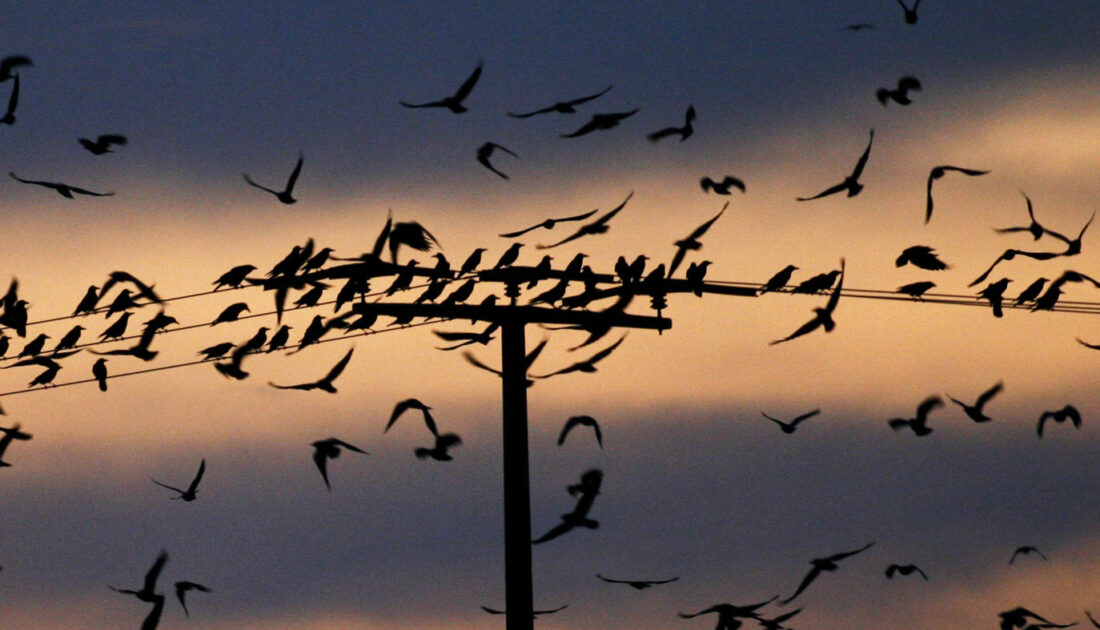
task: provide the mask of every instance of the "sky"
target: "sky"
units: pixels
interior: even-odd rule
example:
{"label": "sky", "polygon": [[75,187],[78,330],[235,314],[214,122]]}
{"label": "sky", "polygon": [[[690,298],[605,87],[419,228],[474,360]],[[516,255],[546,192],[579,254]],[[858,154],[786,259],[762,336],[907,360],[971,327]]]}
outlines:
{"label": "sky", "polygon": [[[0,159],[8,173],[115,194],[67,199],[44,187],[0,179],[0,265],[30,305],[27,338],[14,335],[0,371],[0,427],[19,423],[34,438],[9,445],[0,477],[0,625],[31,630],[139,628],[150,606],[107,587],[136,588],[162,548],[169,554],[159,585],[195,580],[214,592],[188,594],[189,618],[170,596],[159,627],[314,630],[505,627],[480,607],[504,608],[500,380],[446,351],[432,331],[481,330],[464,320],[393,328],[383,316],[371,334],[247,358],[248,379],[235,381],[196,361],[198,350],[275,326],[272,295],[254,287],[208,293],[222,272],[247,263],[264,272],[308,239],[349,259],[369,251],[386,219],[419,222],[437,238],[438,250],[398,254],[429,266],[439,250],[456,266],[479,246],[489,266],[516,240],[497,236],[553,218],[613,208],[634,193],[606,231],[542,252],[577,224],[529,232],[517,264],[533,265],[548,252],[559,270],[578,252],[595,271],[610,274],[617,256],[667,264],[679,240],[730,203],[683,264],[709,259],[708,281],[760,284],[791,263],[794,283],[845,264],[844,289],[892,292],[905,283],[929,280],[958,304],[840,297],[835,327],[772,346],[809,320],[826,295],[668,296],[669,331],[624,330],[577,351],[585,332],[526,327],[527,347],[548,340],[531,373],[551,373],[627,335],[597,371],[538,380],[528,391],[532,531],[537,537],[574,506],[564,489],[593,467],[605,475],[591,514],[600,528],[574,531],[532,549],[535,608],[569,607],[536,620],[538,628],[710,628],[715,617],[678,618],[721,602],[744,604],[791,596],[816,558],[875,544],[817,579],[792,603],[761,608],[766,617],[801,608],[790,627],[918,630],[995,627],[999,613],[1021,605],[1061,624],[1100,616],[1100,520],[1097,352],[1077,342],[1100,343],[1095,290],[1089,283],[1067,283],[1061,304],[1078,303],[1080,312],[1009,308],[997,319],[971,282],[1007,249],[1062,251],[1058,240],[993,230],[1028,224],[1026,195],[1045,228],[1075,236],[1100,207],[1099,5],[1088,0],[923,2],[911,26],[895,1],[634,3],[614,2],[357,3],[25,3],[4,10],[0,56],[27,54],[13,126],[0,125]],[[160,371],[110,379],[107,393],[88,383],[22,392],[40,370],[11,360],[37,333],[49,334],[48,350],[76,323],[91,342],[113,321],[100,314],[66,320],[86,290],[120,269],[154,285],[177,324],[155,340],[156,360],[108,356],[112,376],[162,366]],[[1069,270],[1100,277],[1094,231],[1085,230],[1079,256],[1002,261],[987,279],[1011,278],[1006,297]],[[395,403],[411,396],[429,404],[440,429],[462,436],[450,463],[415,458],[432,437],[413,415],[383,431]],[[311,461],[311,443],[330,436],[361,447],[329,463],[330,493]],[[944,398],[924,438],[889,428],[930,395]],[[796,202],[834,185],[851,172],[875,130],[860,194]],[[483,69],[461,112],[401,106],[451,95],[480,63]],[[66,358],[55,384],[89,380],[95,351],[125,348],[115,341]],[[354,347],[335,394],[270,387],[316,380]],[[935,272],[894,263],[912,245],[932,246],[949,268]],[[880,104],[874,93],[910,74],[922,83],[909,105]],[[947,396],[970,402],[999,381],[986,424],[973,423]],[[925,224],[926,180],[937,164],[990,171],[980,177],[949,173],[934,184],[934,216]],[[195,502],[182,502],[150,480],[185,487],[204,458],[208,466]],[[595,114],[638,111],[614,128],[565,139]],[[608,88],[576,113],[509,117]],[[289,206],[243,180],[281,189],[300,154],[304,164]],[[646,134],[682,123],[689,104],[697,111],[693,136],[649,142]],[[1036,419],[1069,403],[1081,412],[1082,426],[1049,423],[1039,439]],[[124,133],[128,144],[94,156],[76,140],[105,133]],[[603,449],[582,426],[556,445],[564,420],[577,414],[600,421]],[[725,197],[701,190],[700,177],[740,177],[747,190]],[[327,306],[286,313],[295,341]],[[477,148],[490,140],[516,153],[491,156],[500,178],[476,161]],[[596,576],[677,581],[641,591],[597,580]],[[255,317],[209,326],[221,309],[240,300]],[[917,563],[930,578],[883,576],[890,563]],[[787,435],[761,414],[788,419],[821,410]],[[491,367],[500,365],[499,339],[472,352]],[[147,304],[134,311],[132,327],[159,310]],[[1007,561],[1024,544],[1045,554]],[[627,312],[654,315],[641,298]],[[409,303],[419,289],[383,298]],[[500,291],[482,283],[473,300]],[[0,81],[0,106],[14,83]]]}

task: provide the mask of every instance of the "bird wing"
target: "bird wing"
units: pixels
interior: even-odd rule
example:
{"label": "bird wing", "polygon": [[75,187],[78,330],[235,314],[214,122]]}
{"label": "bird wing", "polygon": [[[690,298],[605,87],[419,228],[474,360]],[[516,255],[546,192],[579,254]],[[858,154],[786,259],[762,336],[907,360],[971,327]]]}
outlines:
{"label": "bird wing", "polygon": [[436,438],[440,437],[436,423],[428,408],[424,408],[422,411],[425,424],[429,430]]}
{"label": "bird wing", "polygon": [[558,446],[563,445],[567,436],[572,429],[580,423],[580,416],[575,416],[568,419],[563,426],[558,438],[557,443]]}
{"label": "bird wing", "polygon": [[143,621],[141,626],[141,630],[154,630],[158,627],[165,603],[165,596],[155,594],[154,599],[153,606],[149,613]]}
{"label": "bird wing", "polygon": [[610,85],[599,92],[567,101],[566,103],[571,106],[575,106],[595,99],[609,91],[614,86]]}
{"label": "bird wing", "polygon": [[600,225],[605,224],[625,207],[627,203],[632,197],[635,191],[630,191],[624,200],[617,206],[588,225]]}
{"label": "bird wing", "polygon": [[268,385],[279,389],[294,389],[304,391],[309,391],[318,388],[318,384],[316,382],[310,383],[305,383],[293,385],[280,385],[270,381],[268,381]]}
{"label": "bird wing", "polygon": [[357,452],[366,454],[367,452],[353,445],[338,439],[332,437],[331,443],[350,450]]}
{"label": "bird wing", "polygon": [[300,152],[297,162],[288,179],[285,190],[286,193],[291,193],[293,189],[301,171],[304,159],[304,157]]}
{"label": "bird wing", "polygon": [[874,541],[860,548],[851,551],[843,552],[829,556],[826,559],[830,561],[835,562],[862,552],[874,545]]}
{"label": "bird wing", "polygon": [[664,138],[669,136],[683,133],[683,129],[680,127],[667,127],[646,135],[647,139],[652,142],[656,142]]}
{"label": "bird wing", "polygon": [[968,285],[968,287],[972,287],[986,279],[993,270],[1001,261],[1009,259],[1015,256],[1017,250],[1009,249],[1002,253],[987,270],[986,270],[977,278]]}
{"label": "bird wing", "polygon": [[250,178],[248,174],[242,173],[243,178],[248,184],[252,186],[268,192],[272,194],[278,195],[278,191],[272,189],[259,184],[254,181]]}
{"label": "bird wing", "polygon": [[330,383],[338,377],[344,370],[350,360],[354,347],[352,347],[344,356],[343,358],[334,365],[322,381]]}
{"label": "bird wing", "polygon": [[916,412],[916,420],[921,423],[925,422],[929,414],[932,410],[942,406],[944,404],[942,400],[939,396],[930,396],[920,403]]}
{"label": "bird wing", "polygon": [[858,179],[862,173],[868,160],[874,136],[874,129],[870,129],[870,138],[867,147],[857,162],[857,163],[851,174],[851,179]]}
{"label": "bird wing", "polygon": [[727,201],[723,206],[718,214],[713,217],[696,228],[685,240],[693,240],[702,237],[724,212],[728,208],[729,202]]}
{"label": "bird wing", "polygon": [[838,280],[829,299],[826,304],[825,311],[830,314],[835,310],[840,297],[845,275],[845,259],[841,257],[840,262],[841,269]]}
{"label": "bird wing", "polygon": [[191,493],[195,492],[204,475],[206,466],[205,457],[201,461],[197,472],[190,484],[187,492]]}
{"label": "bird wing", "polygon": [[482,65],[479,61],[478,65],[474,70],[453,95],[453,100],[460,102],[467,98],[470,93],[477,82],[482,72]]}
{"label": "bird wing", "polygon": [[145,575],[143,589],[146,592],[151,593],[155,591],[156,586],[156,582],[162,569],[168,558],[167,553],[162,550],[158,555],[156,559]]}
{"label": "bird wing", "polygon": [[573,132],[568,134],[558,134],[563,138],[573,138],[585,135],[599,128],[597,122],[594,118],[589,121]]}
{"label": "bird wing", "polygon": [[501,371],[492,368],[478,360],[473,354],[466,350],[463,355],[467,362],[477,367],[497,375],[498,376],[502,376]]}
{"label": "bird wing", "polygon": [[532,544],[540,544],[561,536],[571,530],[574,526],[564,521],[562,521],[556,525],[544,534],[536,539],[532,540]]}
{"label": "bird wing", "polygon": [[993,386],[981,395],[979,397],[975,403],[975,407],[981,408],[991,399],[1003,389],[1003,382],[999,382]]}
{"label": "bird wing", "polygon": [[809,333],[815,330],[822,325],[823,320],[818,316],[815,315],[815,317],[804,324],[791,334],[784,338],[778,339],[770,342],[769,345],[774,345],[791,340]]}
{"label": "bird wing", "polygon": [[941,167],[935,167],[930,173],[927,180],[926,193],[926,209],[925,224],[929,223],[931,217],[933,212],[933,205],[932,188],[935,177],[936,168],[943,168]]}
{"label": "bird wing", "polygon": [[805,201],[814,200],[840,192],[847,189],[847,185],[846,182],[842,182],[810,197],[796,197],[796,201]]}
{"label": "bird wing", "polygon": [[315,446],[314,452],[312,458],[324,480],[326,486],[331,492],[331,486],[327,474],[327,463],[328,457],[322,449]]}
{"label": "bird wing", "polygon": [[781,601],[782,604],[787,604],[803,592],[818,576],[822,572],[815,564],[806,575],[793,594],[789,597]]}
{"label": "bird wing", "polygon": [[185,494],[185,491],[179,488],[165,484],[160,482],[155,479],[151,479],[155,484],[165,488],[170,489],[181,494]]}
{"label": "bird wing", "polygon": [[596,577],[603,581],[610,583],[628,584],[631,582],[628,580],[623,580],[613,579],[607,578],[599,574],[596,574]]}
{"label": "bird wing", "polygon": [[558,105],[552,105],[543,108],[520,114],[509,112],[505,113],[509,116],[515,118],[527,118],[539,114],[548,113],[556,110]]}
{"label": "bird wing", "polygon": [[817,409],[801,415],[791,420],[790,424],[795,425],[807,419],[817,415],[820,413],[820,409]]}
{"label": "bird wing", "polygon": [[948,170],[962,173],[971,176],[978,176],[990,173],[990,170],[981,170],[945,165],[938,168],[945,170]]}

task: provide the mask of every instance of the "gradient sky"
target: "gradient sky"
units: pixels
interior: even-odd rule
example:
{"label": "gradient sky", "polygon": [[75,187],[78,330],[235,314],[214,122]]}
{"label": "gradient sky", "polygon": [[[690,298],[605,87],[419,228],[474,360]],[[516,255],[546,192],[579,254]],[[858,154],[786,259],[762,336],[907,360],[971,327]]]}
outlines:
{"label": "gradient sky", "polygon": [[[690,260],[709,259],[711,280],[760,283],[786,264],[797,264],[796,282],[846,262],[845,288],[885,290],[931,278],[943,294],[975,295],[969,283],[1008,247],[1048,252],[1060,244],[990,229],[1028,223],[1023,191],[1048,229],[1075,235],[1100,206],[1100,6],[1094,0],[923,2],[918,23],[908,26],[894,0],[820,1],[680,3],[577,2],[387,3],[25,3],[4,9],[0,55],[28,54],[14,126],[0,126],[3,170],[117,194],[68,200],[42,188],[0,179],[0,269],[18,279],[33,322],[70,314],[87,287],[125,269],[172,297],[204,292],[227,269],[246,262],[265,270],[309,237],[349,258],[369,250],[387,215],[427,226],[455,266],[478,246],[491,264],[511,243],[496,234],[632,199],[606,232],[551,251],[558,268],[583,251],[596,271],[609,272],[618,255],[668,262],[676,241],[731,202]],[[805,322],[825,297],[767,294],[757,298],[671,295],[665,333],[637,330],[593,373],[542,380],[529,390],[533,530],[537,536],[573,506],[563,488],[593,466],[606,474],[592,514],[601,526],[534,547],[535,608],[570,607],[538,620],[538,628],[711,628],[715,619],[676,617],[721,602],[746,603],[792,594],[813,558],[876,543],[770,616],[801,605],[794,628],[995,628],[998,612],[1022,605],[1064,624],[1100,612],[1099,354],[1074,340],[1100,343],[1100,327],[1085,314],[1010,309],[998,320],[989,308],[841,298],[836,330],[770,346]],[[162,547],[170,553],[161,584],[193,579],[216,591],[190,597],[191,617],[170,601],[161,629],[504,628],[479,606],[504,607],[499,380],[442,351],[430,330],[471,330],[467,322],[447,322],[249,359],[246,381],[230,381],[205,364],[112,380],[107,394],[89,384],[0,397],[6,427],[18,421],[35,439],[11,445],[0,473],[0,626],[32,630],[138,628],[148,606],[106,588],[136,586]],[[156,362],[111,358],[112,373],[192,361],[197,350],[221,341],[242,342],[273,316],[162,335]],[[407,418],[382,435],[393,404],[412,395],[432,406],[440,426],[464,438],[451,463],[416,460],[412,448],[427,444],[425,428]],[[887,428],[931,394],[971,400],[1000,380],[1005,390],[986,409],[995,421],[976,426],[954,404],[933,413],[927,438]],[[990,278],[1011,277],[1010,298],[1034,280],[1071,269],[1100,278],[1094,231],[1077,257],[1003,262]],[[255,314],[271,311],[272,296],[252,288],[167,303],[182,326],[209,322],[225,305],[244,299]],[[533,372],[549,372],[574,362],[582,333],[529,327],[528,344],[550,339]],[[860,195],[798,203],[848,174],[874,128],[875,136]],[[366,449],[331,462],[329,494],[310,461],[310,442],[331,435]],[[462,113],[401,107],[451,94],[480,61],[485,68]],[[352,346],[356,350],[333,395],[270,388],[318,378]],[[991,170],[985,177],[948,176],[936,183],[936,214],[924,225],[925,178],[940,163]],[[893,265],[899,252],[916,244],[933,246],[952,267],[940,273]],[[910,73],[924,84],[909,107],[879,105],[873,93]],[[281,204],[240,177],[280,187],[301,151],[305,157],[294,206]],[[572,115],[506,117],[609,87],[613,89]],[[590,114],[640,110],[616,129],[565,140]],[[580,432],[555,446],[564,419],[581,413],[600,419],[605,449]],[[181,503],[149,479],[185,486],[203,457],[209,465],[197,502]],[[680,122],[689,103],[699,112],[692,138],[649,143],[645,134]],[[1037,416],[1068,403],[1081,410],[1084,426],[1052,425],[1037,439]],[[131,143],[101,157],[83,151],[77,137],[123,132]],[[748,190],[726,199],[700,191],[699,177],[740,176]],[[520,265],[539,261],[535,245],[564,237],[565,225],[527,235]],[[57,383],[88,379],[94,357],[85,352],[65,362]],[[507,181],[480,166],[474,151],[487,140],[517,152],[493,157]],[[822,413],[786,436],[759,414],[791,417],[818,407]],[[644,591],[599,582],[594,575],[680,581]],[[0,370],[0,393],[24,389],[38,368]],[[892,562],[920,564],[930,581],[883,577]],[[1100,292],[1071,283],[1063,300],[1095,303]],[[1035,545],[1049,557],[1006,562],[1019,545]],[[74,321],[32,325],[57,341]],[[80,321],[94,339],[109,323],[97,314]],[[299,336],[314,313],[300,310],[286,317]],[[500,364],[496,342],[474,351],[486,364]],[[630,312],[652,314],[639,299]]]}

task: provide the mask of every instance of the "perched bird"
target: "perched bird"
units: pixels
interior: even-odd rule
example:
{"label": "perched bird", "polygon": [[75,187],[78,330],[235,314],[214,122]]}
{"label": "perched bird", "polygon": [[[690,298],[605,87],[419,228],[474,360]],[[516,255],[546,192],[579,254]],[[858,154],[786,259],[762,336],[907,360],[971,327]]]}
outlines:
{"label": "perched bird", "polygon": [[693,106],[689,105],[685,113],[685,118],[684,125],[679,127],[674,126],[663,128],[647,135],[647,139],[651,142],[657,142],[669,136],[679,135],[681,143],[693,134],[693,122],[696,117],[696,112]]}
{"label": "perched bird", "polygon": [[107,383],[108,374],[106,365],[107,359],[101,357],[92,365],[92,373],[98,384],[100,391],[106,392],[108,388]]}
{"label": "perched bird", "polygon": [[557,440],[557,445],[562,446],[571,430],[578,425],[591,427],[595,435],[597,443],[601,449],[603,448],[602,437],[602,433],[598,422],[590,416],[583,415],[568,418],[561,431]]}
{"label": "perched bird", "polygon": [[898,574],[902,576],[908,576],[914,573],[914,572],[918,574],[926,581],[928,581],[928,577],[920,568],[913,564],[900,565],[898,564],[890,564],[885,571],[885,576],[889,579],[893,579],[894,575]]}
{"label": "perched bird", "polygon": [[943,177],[949,171],[959,172],[969,176],[978,176],[987,174],[991,171],[985,170],[979,170],[947,165],[932,167],[927,180],[926,207],[925,225],[929,222],[933,212],[933,206],[932,187],[935,180]]}
{"label": "perched bird", "polygon": [[903,0],[897,0],[899,5],[903,8],[905,23],[911,25],[916,23],[918,18],[917,13],[917,8],[922,0],[914,0],[912,7],[908,7]]}
{"label": "perched bird", "polygon": [[596,577],[604,582],[616,584],[625,584],[637,590],[644,590],[656,585],[667,584],[678,580],[680,577],[676,577],[660,580],[629,580],[613,579],[605,577],[596,573]]}
{"label": "perched bird", "polygon": [[337,391],[333,384],[334,380],[340,375],[347,365],[354,349],[354,346],[345,354],[343,358],[334,365],[326,375],[317,381],[313,382],[294,385],[279,385],[269,381],[268,385],[280,389],[295,389],[305,391],[317,389],[330,393],[336,393]]}
{"label": "perched bird", "polygon": [[702,297],[704,286],[704,281],[707,271],[708,266],[713,262],[709,260],[705,260],[698,263],[691,262],[685,272],[685,278],[692,288],[692,292],[698,297]]}
{"label": "perched bird", "polygon": [[575,105],[576,106],[595,99],[609,91],[612,87],[611,85],[597,93],[565,101],[561,101],[549,106],[528,112],[519,114],[510,112],[507,113],[508,116],[516,118],[525,118],[540,114],[555,112],[565,114],[576,113]]}
{"label": "perched bird", "polygon": [[890,100],[900,105],[908,105],[912,102],[909,96],[909,92],[914,91],[921,91],[921,85],[919,80],[911,76],[903,76],[898,81],[896,89],[880,88],[876,90],[876,98],[883,106],[887,105]]}
{"label": "perched bird", "polygon": [[667,277],[672,277],[678,267],[682,263],[687,251],[696,251],[702,248],[702,242],[699,240],[724,213],[730,203],[728,201],[716,215],[697,227],[686,237],[674,242],[677,250],[668,268]]}
{"label": "perched bird", "polygon": [[1028,302],[1034,302],[1042,292],[1044,285],[1048,280],[1046,277],[1040,277],[1022,291],[1014,301],[1014,305],[1020,306]]}
{"label": "perched bird", "polygon": [[542,375],[532,375],[532,378],[539,379],[545,379],[557,375],[575,372],[593,373],[597,371],[596,364],[611,354],[626,338],[626,333],[620,339],[609,346],[595,353],[587,359],[550,373]]}
{"label": "perched bird", "polygon": [[[526,233],[539,228],[552,229],[560,222],[576,221],[586,219],[598,211],[598,208],[593,210],[575,215],[557,218],[549,218],[535,225],[516,231],[500,234],[499,237],[510,238],[516,238]],[[480,252],[486,250],[479,248]]]}
{"label": "perched bird", "polygon": [[205,361],[219,358],[230,352],[237,345],[232,342],[224,342],[200,350],[197,354],[203,355]]}
{"label": "perched bird", "polygon": [[897,290],[897,292],[909,295],[916,300],[922,300],[922,296],[928,291],[936,286],[934,282],[928,281],[921,281],[900,286]]}
{"label": "perched bird", "polygon": [[488,169],[499,176],[504,179],[509,179],[508,175],[502,172],[493,166],[489,159],[493,152],[498,149],[517,158],[520,157],[515,153],[502,145],[492,142],[486,142],[477,149],[476,157],[479,162]]}
{"label": "perched bird", "polygon": [[[794,265],[788,265],[776,273],[767,281],[762,285],[758,293],[762,294],[769,291],[781,291],[789,282],[794,271],[800,269]],[[830,287],[833,281],[830,281]]]}
{"label": "perched bird", "polygon": [[214,326],[220,323],[232,322],[237,320],[244,312],[251,312],[246,302],[237,302],[226,307],[213,321],[209,326]]}
{"label": "perched bird", "polygon": [[421,411],[425,423],[430,432],[435,436],[439,436],[437,426],[430,412],[432,408],[426,405],[416,398],[410,398],[398,402],[392,411],[391,416],[385,427],[383,433],[387,432],[404,412],[410,409],[415,409]]}
{"label": "perched bird", "polygon": [[1029,545],[1025,545],[1016,548],[1010,558],[1008,562],[1009,565],[1013,564],[1017,557],[1023,555],[1035,554],[1045,561],[1047,560],[1047,557],[1036,547]]}
{"label": "perched bird", "polygon": [[600,469],[590,469],[581,475],[581,479],[579,483],[568,486],[567,490],[571,496],[577,497],[577,502],[572,512],[561,515],[561,522],[539,537],[533,540],[531,544],[541,544],[558,537],[577,527],[592,529],[598,528],[599,524],[596,520],[589,518],[588,514],[600,490],[603,474]]}
{"label": "perched bird", "polygon": [[0,124],[12,125],[16,122],[15,111],[18,105],[20,90],[20,79],[18,74],[15,75],[12,88],[9,94],[9,98],[6,111],[0,119]]}
{"label": "perched bird", "polygon": [[525,245],[522,243],[512,243],[509,247],[501,256],[492,268],[495,270],[510,266],[518,259],[520,249]]}
{"label": "perched bird", "polygon": [[475,248],[467,257],[461,266],[457,276],[462,277],[477,270],[478,267],[481,263],[482,256],[485,251],[488,251],[484,248]]}
{"label": "perched bird", "polygon": [[449,110],[454,113],[462,113],[468,111],[462,102],[468,97],[478,80],[482,72],[483,67],[480,61],[477,66],[471,74],[462,84],[454,94],[435,101],[416,104],[400,101],[399,102],[403,107],[412,108],[441,107]]}
{"label": "perched bird", "polygon": [[168,559],[167,551],[162,550],[146,573],[144,579],[141,589],[121,589],[108,585],[110,589],[120,593],[133,595],[142,602],[154,603],[159,596],[163,601],[163,596],[159,595],[155,592],[156,588],[156,583],[163,568]]}
{"label": "perched bird", "polygon": [[568,134],[560,134],[560,137],[567,138],[572,138],[581,136],[599,130],[606,130],[618,126],[622,121],[638,112],[639,108],[625,112],[594,114],[590,120],[575,131]]}
{"label": "perched bird", "polygon": [[961,407],[969,418],[978,423],[989,421],[991,418],[985,415],[983,411],[985,405],[1003,389],[1003,382],[998,382],[979,396],[974,405],[969,405],[947,394],[948,399]]}
{"label": "perched bird", "polygon": [[812,568],[806,575],[794,593],[789,597],[779,601],[784,605],[789,603],[805,590],[821,573],[826,571],[831,572],[835,571],[839,568],[837,562],[862,552],[871,547],[874,543],[872,542],[856,550],[838,553],[822,558],[815,558],[810,561]]}
{"label": "perched bird", "polygon": [[0,467],[9,467],[12,465],[2,460],[4,455],[13,440],[26,441],[32,439],[32,434],[21,431],[21,424],[17,422],[12,427],[0,427],[0,431],[3,435],[0,438]]}
{"label": "perched bird", "polygon": [[1001,280],[991,283],[979,292],[979,298],[983,298],[989,301],[992,309],[993,315],[998,318],[1003,317],[1003,296],[1008,284],[1013,280],[1006,278],[1002,278]]}
{"label": "perched bird", "polygon": [[701,177],[700,184],[704,192],[713,192],[720,195],[730,195],[733,187],[739,190],[743,193],[746,192],[746,187],[743,181],[733,176],[727,175],[720,181],[716,181],[708,176]]}
{"label": "perched bird", "polygon": [[453,459],[448,450],[453,447],[461,444],[461,439],[456,433],[443,433],[435,436],[435,441],[434,446],[430,448],[424,447],[419,447],[413,450],[415,455],[418,459],[430,458],[440,461],[449,461]]}
{"label": "perched bird", "polygon": [[297,201],[292,195],[295,184],[300,174],[304,159],[304,155],[300,153],[297,162],[288,179],[284,189],[281,191],[277,191],[254,182],[247,173],[242,173],[244,180],[250,185],[272,194],[283,204],[292,204]]}
{"label": "perched bird", "polygon": [[312,287],[293,302],[294,306],[300,308],[306,308],[316,306],[322,296],[324,291],[328,286],[318,283]]}
{"label": "perched bird", "polygon": [[18,355],[18,358],[35,356],[41,353],[47,340],[51,337],[48,335],[43,333],[38,335],[24,346]]}
{"label": "perched bird", "polygon": [[441,303],[442,305],[458,304],[466,301],[472,294],[477,284],[477,279],[471,278],[446,296]]}
{"label": "perched bird", "polygon": [[941,261],[936,254],[933,248],[921,245],[907,247],[895,261],[896,266],[899,267],[910,264],[922,269],[936,271],[948,269],[951,267]]}
{"label": "perched bird", "polygon": [[190,615],[186,605],[185,598],[186,591],[195,590],[206,593],[210,593],[211,589],[201,584],[190,581],[177,581],[174,585],[175,594],[185,612],[186,617]]}
{"label": "perched bird", "polygon": [[98,287],[91,285],[86,291],[73,313],[73,316],[90,314],[94,312],[99,298]]}
{"label": "perched bird", "polygon": [[811,411],[798,416],[789,421],[783,421],[773,417],[763,412],[760,413],[764,417],[778,425],[783,433],[789,434],[794,433],[798,424],[819,414],[821,409],[815,409]]}
{"label": "perched bird", "polygon": [[181,500],[185,502],[189,502],[194,501],[197,497],[198,486],[204,475],[206,467],[205,458],[203,458],[197,471],[186,490],[167,485],[154,479],[151,480],[157,485],[172,490],[179,495],[175,497],[170,497],[174,500]]}
{"label": "perched bird", "polygon": [[333,437],[328,439],[320,440],[310,443],[314,447],[313,460],[318,469],[321,474],[327,489],[331,492],[331,487],[328,476],[327,469],[327,461],[336,458],[340,455],[340,447],[360,453],[367,454],[366,452],[355,446]]}
{"label": "perched bird", "polygon": [[115,194],[114,192],[100,193],[62,183],[24,179],[19,177],[13,172],[9,172],[10,177],[22,183],[36,185],[51,189],[55,191],[62,196],[69,199],[74,199],[74,194],[79,194],[98,197],[111,196]]}
{"label": "perched bird", "polygon": [[132,314],[130,311],[126,311],[114,322],[99,335],[101,341],[106,341],[120,338],[125,334],[128,324],[129,319]]}
{"label": "perched bird", "polygon": [[33,67],[31,59],[24,55],[9,55],[0,59],[0,82],[6,81],[18,77],[18,73],[13,73],[12,70],[19,67]]}
{"label": "perched bird", "polygon": [[[552,248],[585,236],[606,233],[609,229],[608,222],[625,207],[634,194],[632,190],[623,201],[616,207],[592,221],[583,225],[575,232],[571,235],[551,245],[537,245],[537,249],[545,249]],[[514,247],[521,244],[513,244]]]}
{"label": "perched bird", "polygon": [[124,146],[127,144],[127,138],[120,134],[111,133],[113,134],[100,134],[94,141],[87,138],[79,138],[78,141],[85,149],[95,155],[101,155],[106,153],[113,152],[110,147],[115,145]]}
{"label": "perched bird", "polygon": [[868,160],[874,136],[874,129],[870,130],[870,139],[867,146],[850,175],[846,176],[843,181],[811,197],[797,197],[796,200],[801,201],[805,201],[817,199],[844,191],[846,191],[847,197],[854,197],[865,187],[858,181],[865,167]]}
{"label": "perched bird", "polygon": [[56,377],[62,366],[58,363],[50,359],[44,358],[37,359],[46,369],[33,379],[28,385],[28,387],[33,387],[37,385],[41,385],[45,387],[49,386]]}
{"label": "perched bird", "polygon": [[307,273],[322,268],[329,259],[334,250],[330,247],[324,247],[308,258],[301,268],[302,273]]}
{"label": "perched bird", "polygon": [[843,286],[845,261],[842,257],[838,281],[825,306],[813,309],[815,314],[813,318],[798,329],[786,337],[772,341],[769,345],[774,345],[791,340],[814,331],[818,328],[824,328],[825,332],[831,332],[835,327],[835,323],[832,317],[839,300]]}
{"label": "perched bird", "polygon": [[1079,429],[1082,423],[1082,419],[1078,410],[1072,405],[1067,405],[1059,410],[1048,410],[1043,412],[1038,419],[1037,432],[1040,439],[1043,435],[1044,427],[1048,419],[1058,423],[1063,423],[1068,419],[1075,428]]}
{"label": "perched bird", "polygon": [[921,437],[928,435],[934,430],[927,426],[927,420],[931,411],[942,406],[944,401],[938,396],[930,396],[920,403],[917,408],[915,417],[907,419],[899,418],[889,419],[888,424],[895,432],[907,426],[911,429],[916,436]]}

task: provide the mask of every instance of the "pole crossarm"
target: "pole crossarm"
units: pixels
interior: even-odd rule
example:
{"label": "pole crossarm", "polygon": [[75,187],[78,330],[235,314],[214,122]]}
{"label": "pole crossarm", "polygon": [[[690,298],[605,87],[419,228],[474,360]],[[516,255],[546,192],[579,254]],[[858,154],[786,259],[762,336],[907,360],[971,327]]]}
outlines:
{"label": "pole crossarm", "polygon": [[401,318],[420,317],[461,320],[466,319],[502,324],[518,323],[523,324],[529,323],[574,325],[581,328],[619,327],[658,330],[671,329],[671,319],[664,317],[628,314],[616,311],[590,311],[568,310],[521,305],[421,304],[381,302],[355,304],[355,310],[361,313],[373,313]]}

